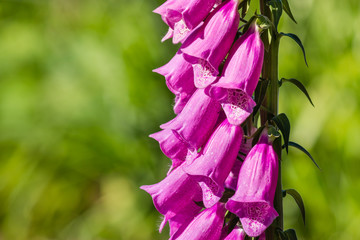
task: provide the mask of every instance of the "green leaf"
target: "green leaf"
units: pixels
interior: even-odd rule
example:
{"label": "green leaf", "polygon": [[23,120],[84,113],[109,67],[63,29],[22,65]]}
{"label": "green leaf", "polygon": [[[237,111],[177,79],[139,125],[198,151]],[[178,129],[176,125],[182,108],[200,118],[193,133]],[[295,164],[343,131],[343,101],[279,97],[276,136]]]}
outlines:
{"label": "green leaf", "polygon": [[257,86],[255,92],[255,102],[258,104],[254,107],[253,111],[253,115],[255,115],[260,108],[265,98],[267,89],[269,84],[269,81],[267,80],[262,80],[261,82],[260,80]]}
{"label": "green leaf", "polygon": [[280,240],[288,240],[288,238],[286,234],[280,229],[277,229],[277,233]]}
{"label": "green leaf", "polygon": [[290,131],[290,123],[287,117],[284,113],[282,113],[276,116],[272,119],[279,128],[282,134],[284,139],[284,144],[287,152],[288,154],[288,150]]}
{"label": "green leaf", "polygon": [[251,0],[247,0],[245,1],[244,1],[240,4],[243,4],[242,9],[241,17],[244,18],[246,15],[250,7],[250,4]]}
{"label": "green leaf", "polygon": [[294,189],[287,189],[285,190],[287,194],[289,194],[293,197],[297,204],[301,212],[302,217],[304,225],[305,225],[305,209],[303,201],[301,195]]}
{"label": "green leaf", "polygon": [[306,96],[312,105],[313,107],[314,105],[305,87],[299,80],[292,78],[288,79],[282,78],[280,81],[280,87],[283,82],[288,82],[293,84],[299,88]]}
{"label": "green leaf", "polygon": [[283,7],[282,2],[281,0],[271,0],[267,2],[267,4],[269,7],[272,13],[274,21],[275,28],[277,29],[278,24],[281,16],[282,15],[282,11]]}
{"label": "green leaf", "polygon": [[296,23],[297,23],[291,11],[289,4],[287,0],[282,0],[283,5],[283,9],[292,20]]}
{"label": "green leaf", "polygon": [[296,231],[293,229],[289,229],[283,232],[288,236],[286,237],[290,240],[297,240]]}
{"label": "green leaf", "polygon": [[308,67],[306,56],[305,50],[303,45],[301,41],[297,35],[290,33],[285,33],[281,32],[280,35],[289,37],[295,41],[300,47],[302,50],[305,62]]}
{"label": "green leaf", "polygon": [[311,159],[318,169],[320,169],[320,168],[309,152],[303,147],[300,145],[294,142],[290,141],[289,143],[289,147],[290,146],[294,147],[300,150],[304,153]]}

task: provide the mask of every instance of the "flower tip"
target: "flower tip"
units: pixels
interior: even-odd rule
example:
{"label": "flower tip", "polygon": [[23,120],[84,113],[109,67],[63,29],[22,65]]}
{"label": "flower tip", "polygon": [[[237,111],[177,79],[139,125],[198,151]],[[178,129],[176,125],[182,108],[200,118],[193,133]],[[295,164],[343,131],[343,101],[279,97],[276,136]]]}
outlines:
{"label": "flower tip", "polygon": [[147,136],[150,136],[148,137],[155,139],[153,140],[159,141],[159,140],[158,136],[160,132],[155,132],[157,133],[153,133]]}
{"label": "flower tip", "polygon": [[166,224],[168,220],[166,216],[164,216],[163,220],[160,225],[159,228],[159,233],[161,233]]}
{"label": "flower tip", "polygon": [[159,6],[159,7],[153,10],[152,12],[157,14],[162,15],[163,11],[162,10],[162,6]]}
{"label": "flower tip", "polygon": [[157,73],[164,76],[165,74],[165,73],[162,68],[164,67],[158,67],[160,68],[153,69],[152,72]]}
{"label": "flower tip", "polygon": [[140,189],[145,191],[149,193],[151,186],[149,185],[143,185],[139,187]]}

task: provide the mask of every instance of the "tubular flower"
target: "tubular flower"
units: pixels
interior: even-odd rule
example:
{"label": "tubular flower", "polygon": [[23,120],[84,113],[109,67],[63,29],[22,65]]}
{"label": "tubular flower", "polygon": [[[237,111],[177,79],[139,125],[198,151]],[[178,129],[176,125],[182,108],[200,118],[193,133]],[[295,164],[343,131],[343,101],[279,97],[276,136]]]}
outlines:
{"label": "tubular flower", "polygon": [[194,83],[197,88],[204,88],[211,84],[216,78],[219,72],[218,67],[225,57],[231,46],[235,37],[239,25],[238,0],[227,0],[216,8],[209,16],[202,25],[195,29],[186,40],[180,49],[184,54],[184,58],[191,63],[192,63],[194,71]]}
{"label": "tubular flower", "polygon": [[185,161],[186,157],[188,153],[188,145],[181,138],[176,132],[170,129],[166,129],[159,132],[150,135],[150,137],[158,141],[160,146],[160,148],[165,155],[172,160],[172,166],[170,170],[177,168],[183,161]]}
{"label": "tubular flower", "polygon": [[185,174],[180,166],[170,173],[167,177],[157,184],[141,186],[140,188],[144,190],[150,194],[153,199],[154,205],[158,212],[164,215],[164,220],[160,227],[160,231],[167,221],[180,214],[193,215],[197,214],[201,209],[195,202],[201,201],[201,189],[196,182],[189,177],[186,173]]}
{"label": "tubular flower", "polygon": [[205,207],[209,208],[219,201],[224,191],[224,183],[232,168],[236,159],[241,143],[243,135],[243,131],[241,127],[232,125],[225,119],[217,128],[204,148],[203,152],[199,157],[187,162],[183,167],[184,171],[191,176],[194,180],[198,182],[203,192],[203,202]]}
{"label": "tubular flower", "polygon": [[168,0],[158,8],[154,10],[154,12],[160,14],[163,20],[169,27],[173,29],[173,43],[177,43],[181,42],[188,36],[189,32],[201,23],[209,13],[215,4],[217,0]]}
{"label": "tubular flower", "polygon": [[203,89],[197,89],[179,115],[172,120],[160,126],[163,129],[171,129],[177,132],[188,145],[191,150],[197,150],[205,144],[211,133],[216,123],[218,118],[221,111],[221,107],[219,103],[215,100],[205,94]]}
{"label": "tubular flower", "polygon": [[206,209],[193,219],[193,221],[184,229],[179,229],[169,240],[188,240],[192,239],[201,240],[218,240],[220,237],[225,215],[226,210],[223,203],[217,203],[212,207]]}
{"label": "tubular flower", "polygon": [[279,167],[278,158],[272,146],[268,141],[268,136],[265,134],[261,136],[259,141],[251,150],[245,159],[239,173],[238,184],[236,192],[227,202],[226,207],[228,210],[234,213],[240,218],[243,228],[247,235],[254,237],[260,236],[279,214],[276,211],[273,207],[274,198],[277,182],[278,171]]}
{"label": "tubular flower", "polygon": [[196,89],[194,85],[194,80],[193,82],[194,77],[192,67],[188,62],[184,60],[183,55],[179,51],[168,63],[161,67],[153,70],[155,72],[164,76],[166,80],[166,84],[170,91],[176,95],[175,101],[174,112],[177,114],[181,112],[181,111]]}
{"label": "tubular flower", "polygon": [[219,100],[229,120],[229,122],[235,125],[240,125],[251,113],[253,108],[256,104],[251,97],[254,92],[260,76],[263,62],[264,48],[263,44],[260,38],[259,30],[256,24],[252,24],[243,36],[241,36],[234,44],[225,63],[222,75],[219,79],[218,82],[214,84],[207,90],[209,95]]}

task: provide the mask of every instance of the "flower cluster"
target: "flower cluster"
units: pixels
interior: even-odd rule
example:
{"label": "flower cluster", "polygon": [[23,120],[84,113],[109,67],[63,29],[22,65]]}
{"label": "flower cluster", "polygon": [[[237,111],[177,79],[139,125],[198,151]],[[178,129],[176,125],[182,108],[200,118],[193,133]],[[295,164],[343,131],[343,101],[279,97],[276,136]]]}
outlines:
{"label": "flower cluster", "polygon": [[[264,231],[278,215],[273,206],[278,170],[278,159],[266,132],[262,134],[255,145],[251,146],[252,141],[245,137],[242,125],[251,114],[255,105],[252,96],[258,83],[263,63],[264,46],[260,38],[259,27],[252,22],[246,31],[236,40],[240,17],[238,11],[239,0],[228,0],[221,2],[214,0],[169,0],[155,10],[169,27],[169,31],[163,39],[172,38],[174,43],[182,42],[181,47],[170,62],[154,71],[164,76],[169,90],[175,94],[174,111],[177,115],[174,119],[160,126],[162,130],[150,136],[159,142],[160,147],[164,154],[173,161],[167,176],[160,183],[140,187],[150,194],[156,208],[164,217],[160,230],[169,222],[170,228],[170,239],[204,239],[208,240],[231,239],[243,239],[247,236],[265,238]],[[247,134],[251,135],[255,129],[247,129]],[[220,71],[220,65],[225,62]]]}

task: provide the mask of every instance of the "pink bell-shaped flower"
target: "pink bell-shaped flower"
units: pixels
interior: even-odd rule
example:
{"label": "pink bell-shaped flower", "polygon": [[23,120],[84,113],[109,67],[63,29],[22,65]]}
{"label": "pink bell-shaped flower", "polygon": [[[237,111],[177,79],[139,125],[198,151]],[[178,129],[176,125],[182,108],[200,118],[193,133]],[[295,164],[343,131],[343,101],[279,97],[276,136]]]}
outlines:
{"label": "pink bell-shaped flower", "polygon": [[226,211],[223,203],[217,203],[212,207],[204,210],[197,216],[193,220],[185,229],[179,229],[169,240],[188,240],[192,239],[201,240],[219,240],[220,237]]}
{"label": "pink bell-shaped flower", "polygon": [[184,162],[188,154],[188,143],[187,145],[183,139],[174,131],[170,129],[166,129],[159,132],[150,135],[151,138],[153,138],[159,142],[160,148],[165,155],[172,160],[172,166],[170,170],[177,168],[182,162]]}
{"label": "pink bell-shaped flower", "polygon": [[188,36],[189,32],[201,23],[209,13],[215,4],[217,0],[168,0],[158,8],[154,10],[154,12],[160,14],[163,20],[168,26],[174,30],[173,35],[173,43],[178,43],[183,41]]}
{"label": "pink bell-shaped flower", "polygon": [[186,40],[180,49],[184,54],[184,58],[188,61],[193,64],[194,74],[194,83],[197,88],[204,88],[211,84],[219,73],[218,68],[221,63],[227,54],[234,40],[239,25],[238,0],[227,0],[216,8],[205,20],[204,24],[195,29]]}
{"label": "pink bell-shaped flower", "polygon": [[188,162],[183,166],[184,171],[191,176],[194,180],[198,182],[203,192],[203,202],[205,207],[209,208],[219,201],[224,191],[224,183],[232,168],[236,159],[241,143],[243,135],[243,131],[241,127],[232,125],[225,119],[218,127],[212,135],[199,157]]}
{"label": "pink bell-shaped flower", "polygon": [[167,221],[172,218],[179,214],[184,214],[185,211],[187,215],[194,215],[198,213],[202,208],[194,203],[201,201],[201,189],[196,182],[189,177],[186,173],[185,174],[180,166],[174,170],[164,179],[160,182],[156,184],[152,185],[146,185],[139,187],[149,193],[153,199],[154,206],[164,217],[164,221],[161,225],[160,231]]}
{"label": "pink bell-shaped flower", "polygon": [[161,67],[152,71],[160,74],[164,76],[166,80],[166,84],[170,91],[176,95],[175,101],[174,112],[177,114],[181,112],[181,111],[196,89],[194,85],[194,77],[192,68],[191,64],[184,60],[182,52],[178,52],[168,63]]}
{"label": "pink bell-shaped flower", "polygon": [[268,138],[266,134],[261,136],[259,141],[251,150],[245,159],[239,173],[238,183],[236,192],[227,202],[226,207],[229,211],[235,213],[240,218],[243,228],[247,235],[254,237],[260,236],[278,215],[273,206],[274,197],[276,189],[279,166],[277,155],[274,150],[271,143],[268,142]]}
{"label": "pink bell-shaped flower", "polygon": [[259,32],[258,28],[254,22],[246,32],[234,44],[225,63],[222,75],[219,79],[217,83],[213,84],[207,91],[209,95],[219,100],[229,120],[229,122],[235,125],[240,125],[251,113],[256,104],[251,97],[257,85],[261,72],[263,62],[264,48]]}
{"label": "pink bell-shaped flower", "polygon": [[218,118],[221,111],[221,107],[219,103],[215,100],[205,94],[203,89],[197,89],[179,115],[172,120],[160,126],[163,129],[171,129],[177,132],[181,137],[189,146],[190,150],[197,150],[205,144],[209,137],[216,123]]}

